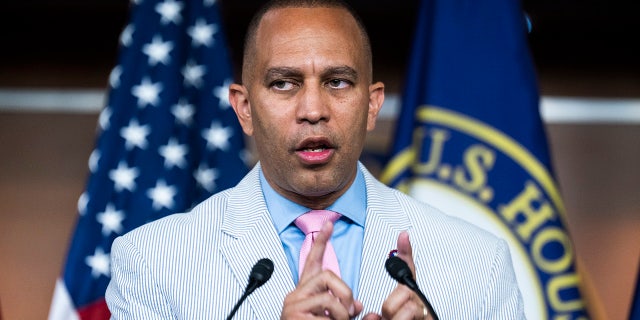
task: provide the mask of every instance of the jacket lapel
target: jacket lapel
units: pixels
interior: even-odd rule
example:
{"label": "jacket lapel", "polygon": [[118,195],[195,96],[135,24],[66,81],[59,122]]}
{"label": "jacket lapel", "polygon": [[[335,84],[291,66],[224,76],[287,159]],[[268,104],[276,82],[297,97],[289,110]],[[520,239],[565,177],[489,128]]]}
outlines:
{"label": "jacket lapel", "polygon": [[241,182],[230,197],[223,224],[222,230],[226,235],[220,249],[239,285],[245,289],[251,269],[256,262],[264,257],[272,260],[274,264],[274,272],[268,282],[254,292],[245,302],[254,311],[257,318],[262,319],[276,319],[280,317],[282,303],[287,293],[294,289],[293,278],[279,237],[269,215],[262,193],[258,176],[259,164]]}
{"label": "jacket lapel", "polygon": [[367,192],[367,215],[365,227],[359,285],[359,299],[364,305],[363,315],[369,312],[380,313],[384,301],[389,294],[396,286],[396,282],[388,274],[385,268],[385,263],[390,251],[396,248],[397,238],[400,232],[407,231],[411,228],[411,223],[406,214],[400,211],[401,207],[393,193],[376,180],[364,169]]}

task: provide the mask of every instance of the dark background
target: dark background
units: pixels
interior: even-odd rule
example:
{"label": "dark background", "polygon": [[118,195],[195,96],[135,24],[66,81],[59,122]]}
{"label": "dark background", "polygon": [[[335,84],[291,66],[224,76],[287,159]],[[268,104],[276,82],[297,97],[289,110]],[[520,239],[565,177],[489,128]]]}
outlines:
{"label": "dark background", "polygon": [[[3,17],[0,21],[0,86],[60,86],[101,87],[106,81],[104,76],[116,64],[118,36],[128,20],[128,1],[100,0],[85,1],[77,0],[4,0],[0,6]],[[640,71],[640,51],[635,44],[640,37],[640,1],[624,0],[525,0],[523,6],[533,23],[533,30],[529,35],[530,45],[539,74],[543,93],[569,95],[638,96],[637,82]],[[405,71],[419,0],[354,0],[350,2],[363,18],[371,36],[376,69],[392,91],[396,90]],[[239,65],[243,34],[251,15],[262,1],[250,0],[238,1],[220,0],[224,26],[235,66]],[[59,73],[63,70],[67,77],[61,78]]]}

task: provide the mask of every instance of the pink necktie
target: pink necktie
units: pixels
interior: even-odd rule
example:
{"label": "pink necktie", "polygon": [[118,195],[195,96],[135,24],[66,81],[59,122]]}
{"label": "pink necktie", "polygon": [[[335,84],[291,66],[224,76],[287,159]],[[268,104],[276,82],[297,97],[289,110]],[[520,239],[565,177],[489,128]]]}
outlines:
{"label": "pink necktie", "polygon": [[[301,276],[304,267],[314,239],[314,233],[318,232],[326,221],[330,221],[333,223],[339,219],[341,215],[335,212],[326,210],[312,210],[296,218],[294,222],[296,226],[304,232],[306,236],[301,247],[299,259],[299,277]],[[333,247],[330,241],[327,244],[323,258],[322,270],[330,270],[340,277],[340,272],[337,258]]]}

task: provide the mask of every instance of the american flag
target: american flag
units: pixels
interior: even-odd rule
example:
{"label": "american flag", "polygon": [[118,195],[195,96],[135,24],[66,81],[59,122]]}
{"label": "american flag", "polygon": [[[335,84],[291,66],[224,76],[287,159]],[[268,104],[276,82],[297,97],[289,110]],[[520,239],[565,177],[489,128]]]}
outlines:
{"label": "american flag", "polygon": [[89,158],[89,176],[85,191],[78,201],[79,215],[62,277],[57,281],[49,319],[106,319],[110,316],[103,297],[110,278],[109,254],[112,242],[116,237],[143,224],[172,213],[185,211],[214,193],[235,185],[247,171],[243,135],[228,99],[228,87],[231,82],[232,69],[215,0],[190,1],[184,0],[138,0],[131,3],[130,22],[121,33],[119,62],[110,74],[108,101],[99,117],[97,146]]}

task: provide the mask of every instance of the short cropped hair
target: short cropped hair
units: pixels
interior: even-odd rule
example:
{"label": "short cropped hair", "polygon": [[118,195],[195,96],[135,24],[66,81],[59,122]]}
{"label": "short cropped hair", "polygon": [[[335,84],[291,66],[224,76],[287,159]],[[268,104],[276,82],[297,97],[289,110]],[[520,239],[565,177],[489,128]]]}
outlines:
{"label": "short cropped hair", "polygon": [[271,0],[266,3],[255,13],[248,26],[244,41],[243,64],[242,74],[243,82],[246,80],[245,76],[252,67],[252,62],[256,52],[256,36],[259,25],[262,19],[267,12],[277,9],[286,8],[333,8],[344,9],[353,17],[357,24],[364,48],[364,53],[369,65],[369,70],[371,70],[372,58],[372,51],[369,37],[364,24],[359,16],[352,7],[342,0]]}

